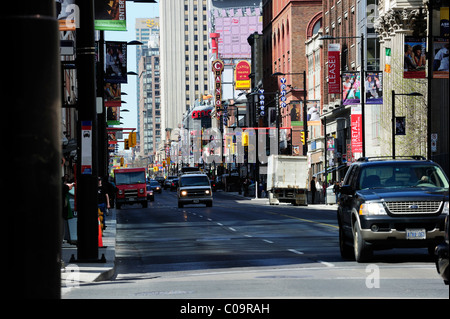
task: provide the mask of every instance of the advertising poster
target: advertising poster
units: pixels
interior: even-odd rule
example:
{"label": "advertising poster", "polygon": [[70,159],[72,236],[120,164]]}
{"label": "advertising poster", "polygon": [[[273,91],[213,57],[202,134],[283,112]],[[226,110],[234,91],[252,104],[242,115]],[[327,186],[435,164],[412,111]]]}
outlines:
{"label": "advertising poster", "polygon": [[433,78],[442,78],[449,79],[449,38],[435,37],[433,43],[434,41],[433,54]]}
{"label": "advertising poster", "polygon": [[92,121],[81,121],[81,139],[82,137],[81,144],[81,174],[85,174],[89,175],[92,174]]}
{"label": "advertising poster", "polygon": [[419,38],[406,36],[405,38],[404,53],[404,67],[403,78],[426,78],[426,55],[425,57],[426,49],[426,38]]}
{"label": "advertising poster", "polygon": [[95,30],[121,31],[127,31],[126,26],[126,0],[94,0],[95,8]]}
{"label": "advertising poster", "polygon": [[395,135],[406,135],[406,124],[405,117],[395,117]]}
{"label": "advertising poster", "polygon": [[360,104],[360,72],[342,72],[342,97],[343,105],[349,105]]}
{"label": "advertising poster", "polygon": [[290,106],[290,122],[292,127],[294,126],[298,126],[303,127],[302,114],[302,107],[303,105],[302,101],[291,101]]}
{"label": "advertising poster", "polygon": [[362,153],[362,119],[361,106],[352,106],[351,109],[351,148],[353,153]]}
{"label": "advertising poster", "polygon": [[443,37],[448,37],[450,36],[449,17],[449,8],[448,6],[446,7],[441,7],[440,10],[440,35]]}
{"label": "advertising poster", "polygon": [[371,72],[367,71],[365,77],[366,77],[365,81],[365,86],[366,104],[383,104],[382,93],[382,73],[381,71],[377,71]]}
{"label": "advertising poster", "polygon": [[340,83],[340,43],[330,43],[328,46],[328,94],[341,94],[340,88],[341,90]]}
{"label": "advertising poster", "polygon": [[107,112],[107,125],[120,125],[120,117],[121,95],[121,83],[108,83],[110,82],[104,84],[104,102]]}
{"label": "advertising poster", "polygon": [[105,76],[105,82],[114,83],[127,83],[127,60],[126,56],[127,48],[127,42],[110,41],[106,41],[106,48],[104,72]]}

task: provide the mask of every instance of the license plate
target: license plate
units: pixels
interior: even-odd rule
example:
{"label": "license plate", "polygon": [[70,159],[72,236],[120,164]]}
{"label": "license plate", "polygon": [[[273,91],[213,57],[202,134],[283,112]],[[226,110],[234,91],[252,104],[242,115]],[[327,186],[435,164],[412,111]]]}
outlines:
{"label": "license plate", "polygon": [[199,203],[199,200],[193,200],[193,203]]}
{"label": "license plate", "polygon": [[424,229],[406,229],[406,239],[412,239],[410,240],[419,239],[426,239],[426,230]]}

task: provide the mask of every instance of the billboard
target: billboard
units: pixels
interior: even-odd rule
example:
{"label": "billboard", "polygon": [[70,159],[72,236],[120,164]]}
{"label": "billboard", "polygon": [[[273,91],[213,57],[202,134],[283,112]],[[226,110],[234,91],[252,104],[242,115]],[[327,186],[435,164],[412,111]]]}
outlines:
{"label": "billboard", "polygon": [[349,105],[360,104],[361,95],[360,94],[360,72],[342,72],[342,97],[343,105]]}
{"label": "billboard", "polygon": [[426,38],[419,38],[407,36],[405,37],[404,54],[404,67],[403,78],[426,78]]}
{"label": "billboard", "polygon": [[433,43],[433,78],[444,78],[449,79],[449,38],[435,37]]}
{"label": "billboard", "polygon": [[253,33],[262,33],[262,23],[261,8],[254,6],[256,7],[215,8],[211,12],[211,19],[214,31],[216,33],[220,34],[218,42],[218,47],[219,57],[223,59],[232,58],[251,58],[251,48],[246,39]]}
{"label": "billboard", "polygon": [[127,83],[127,60],[126,56],[127,52],[127,42],[115,41],[106,41],[106,46],[105,63],[104,70],[105,78],[105,82],[116,83]]}
{"label": "billboard", "polygon": [[382,76],[383,72],[379,71],[367,71],[365,74],[365,92],[366,104],[383,104],[382,91]]}
{"label": "billboard", "polygon": [[126,0],[94,0],[95,10],[95,30],[121,31],[126,31]]}

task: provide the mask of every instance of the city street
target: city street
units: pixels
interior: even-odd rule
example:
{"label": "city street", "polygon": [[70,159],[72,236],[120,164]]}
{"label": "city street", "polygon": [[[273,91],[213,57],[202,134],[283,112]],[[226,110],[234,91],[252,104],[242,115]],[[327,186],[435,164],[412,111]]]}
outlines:
{"label": "city street", "polygon": [[339,253],[335,206],[313,205],[306,207],[295,207],[290,205],[270,206],[265,199],[252,200],[220,192],[214,193],[214,206],[208,209],[202,205],[189,205],[183,208],[177,208],[176,193],[167,190],[157,195],[146,210],[138,206],[125,206],[117,212],[116,275],[112,280],[88,284],[64,292],[62,298],[179,298],[183,299],[206,298],[448,298],[448,290],[437,273],[432,258],[428,256],[426,249],[389,250],[375,252],[372,263],[362,264],[342,259]]}

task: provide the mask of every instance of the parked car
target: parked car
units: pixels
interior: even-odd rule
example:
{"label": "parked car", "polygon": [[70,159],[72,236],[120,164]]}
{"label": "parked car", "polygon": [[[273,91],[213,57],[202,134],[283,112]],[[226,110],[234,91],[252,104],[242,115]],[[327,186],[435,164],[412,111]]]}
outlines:
{"label": "parked car", "polygon": [[162,188],[158,181],[154,180],[150,180],[149,184],[154,193],[162,193]]}
{"label": "parked car", "polygon": [[449,227],[450,221],[447,215],[445,226],[445,241],[436,247],[435,254],[436,252],[436,267],[438,272],[443,279],[445,284],[448,285],[449,283]]}
{"label": "parked car", "polygon": [[187,174],[181,176],[179,180],[179,186],[177,192],[178,203],[178,207],[181,208],[186,204],[195,204],[204,203],[208,207],[212,207],[213,202],[212,191],[209,179],[207,175],[203,174]]}
{"label": "parked car", "polygon": [[408,159],[362,158],[352,164],[347,172],[340,190],[341,195],[338,201],[339,244],[342,257],[347,258],[353,257],[359,262],[367,261],[372,255],[373,250],[397,247],[426,247],[430,252],[434,252],[434,248],[444,240],[444,229],[445,219],[449,211],[449,183],[448,178],[440,166],[433,162],[416,156]]}
{"label": "parked car", "polygon": [[146,185],[147,195],[147,200],[154,201],[154,192],[151,185],[149,184]]}

